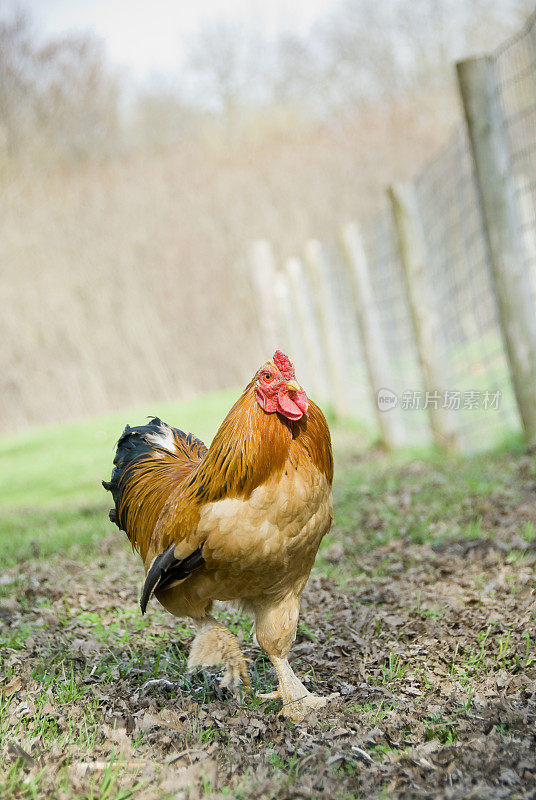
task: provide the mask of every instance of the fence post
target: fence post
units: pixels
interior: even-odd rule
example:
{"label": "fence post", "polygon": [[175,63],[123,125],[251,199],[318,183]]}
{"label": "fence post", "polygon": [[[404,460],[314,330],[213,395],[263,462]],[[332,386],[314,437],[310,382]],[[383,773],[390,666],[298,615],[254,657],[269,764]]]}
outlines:
{"label": "fence post", "polygon": [[308,278],[301,260],[293,257],[287,260],[285,267],[290,286],[292,301],[292,305],[297,317],[297,323],[300,329],[307,371],[307,379],[311,386],[311,391],[314,398],[333,402],[333,395],[326,380],[326,370],[327,360],[325,353],[324,344],[318,330],[315,311],[313,306]]}
{"label": "fence post", "polygon": [[343,254],[343,260],[351,287],[373,403],[383,443],[390,449],[402,444],[405,439],[401,412],[399,405],[383,410],[379,407],[378,393],[382,389],[394,389],[395,385],[388,353],[381,328],[380,319],[371,283],[367,257],[359,228],[356,223],[348,223],[341,228],[341,238]]}
{"label": "fence post", "polygon": [[251,244],[249,258],[250,272],[255,304],[257,309],[261,334],[262,347],[270,351],[270,357],[280,345],[282,332],[278,330],[281,320],[276,297],[276,267],[274,255],[270,242],[265,239],[258,239]]}
{"label": "fence post", "polygon": [[511,378],[526,438],[529,443],[536,441],[536,317],[531,300],[530,284],[524,258],[522,231],[516,201],[514,180],[511,169],[509,149],[493,63],[491,57],[478,57],[457,63],[458,83],[464,109],[475,166],[476,183],[481,206],[484,231],[493,278],[494,287]]}
{"label": "fence post", "polygon": [[284,328],[283,346],[284,352],[288,354],[295,365],[298,379],[301,381],[300,375],[304,375],[305,371],[305,356],[304,351],[305,335],[297,319],[291,299],[290,283],[287,273],[283,271],[277,271],[275,275],[275,285],[274,290],[279,312],[283,318]]}
{"label": "fence post", "polygon": [[325,345],[327,360],[327,366],[334,412],[337,417],[348,417],[350,412],[350,402],[348,388],[348,368],[344,358],[345,353],[343,338],[341,333],[335,295],[332,285],[333,278],[324,252],[321,243],[316,240],[310,240],[305,247],[305,264],[311,279],[314,306],[319,324],[321,336]]}
{"label": "fence post", "polygon": [[405,287],[412,321],[425,392],[429,398],[439,395],[439,399],[436,403],[428,402],[427,407],[433,439],[437,446],[444,450],[456,450],[458,446],[458,437],[451,411],[442,407],[442,395],[448,387],[443,364],[444,354],[440,342],[440,334],[437,315],[434,311],[424,273],[427,259],[425,238],[414,185],[410,183],[393,185],[389,189],[389,196],[396,230],[400,259],[403,270]]}

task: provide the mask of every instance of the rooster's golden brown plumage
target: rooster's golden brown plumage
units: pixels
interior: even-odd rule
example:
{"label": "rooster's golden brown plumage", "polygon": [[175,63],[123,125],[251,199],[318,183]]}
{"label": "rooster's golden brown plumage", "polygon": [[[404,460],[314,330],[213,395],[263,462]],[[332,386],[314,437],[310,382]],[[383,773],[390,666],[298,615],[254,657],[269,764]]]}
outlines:
{"label": "rooster's golden brown plumage", "polygon": [[257,643],[269,656],[278,675],[279,689],[273,694],[282,698],[284,715],[300,721],[310,709],[325,704],[325,700],[310,694],[291,669],[287,657],[295,637],[301,597],[321,540],[331,525],[333,462],[329,430],[323,414],[296,382],[294,369],[288,357],[278,350],[272,359],[260,368],[226,417],[209,448],[193,436],[154,419],[147,425],[134,428],[126,427],[118,444],[111,481],[103,485],[112,491],[115,504],[110,516],[126,533],[143,560],[147,576],[140,601],[144,612],[152,593],[173,615],[193,618],[198,630],[189,656],[189,667],[224,664],[224,684],[231,685],[242,680],[249,689],[248,671],[234,635],[210,614],[213,600],[237,601],[255,617]]}

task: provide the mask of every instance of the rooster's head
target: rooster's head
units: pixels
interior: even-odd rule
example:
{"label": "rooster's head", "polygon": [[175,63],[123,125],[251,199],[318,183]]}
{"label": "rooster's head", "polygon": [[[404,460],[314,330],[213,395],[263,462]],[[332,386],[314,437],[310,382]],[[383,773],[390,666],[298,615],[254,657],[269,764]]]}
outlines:
{"label": "rooster's head", "polygon": [[309,400],[305,392],[296,381],[294,367],[288,356],[277,350],[271,360],[263,365],[258,371],[255,377],[255,396],[260,407],[267,413],[279,413],[291,421],[296,421],[308,413]]}

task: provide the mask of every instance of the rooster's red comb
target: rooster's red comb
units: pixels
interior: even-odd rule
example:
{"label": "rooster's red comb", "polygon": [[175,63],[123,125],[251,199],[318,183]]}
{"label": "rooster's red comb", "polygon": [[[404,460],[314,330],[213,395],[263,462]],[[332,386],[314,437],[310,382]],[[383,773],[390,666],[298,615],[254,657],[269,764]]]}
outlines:
{"label": "rooster's red comb", "polygon": [[274,353],[273,361],[284,377],[287,380],[295,379],[295,372],[294,367],[289,357],[279,350]]}

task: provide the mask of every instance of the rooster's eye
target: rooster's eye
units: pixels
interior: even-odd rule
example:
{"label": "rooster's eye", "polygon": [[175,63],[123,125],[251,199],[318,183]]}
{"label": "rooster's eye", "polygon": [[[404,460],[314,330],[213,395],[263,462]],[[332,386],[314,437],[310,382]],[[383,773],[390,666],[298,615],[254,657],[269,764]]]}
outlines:
{"label": "rooster's eye", "polygon": [[271,381],[272,379],[272,375],[268,372],[263,375],[265,376],[263,376],[266,381]]}

